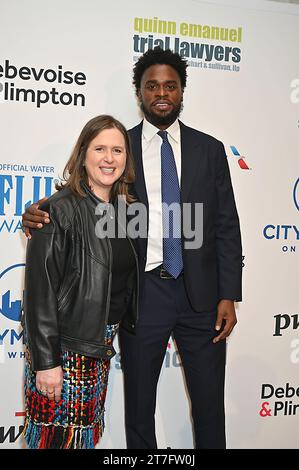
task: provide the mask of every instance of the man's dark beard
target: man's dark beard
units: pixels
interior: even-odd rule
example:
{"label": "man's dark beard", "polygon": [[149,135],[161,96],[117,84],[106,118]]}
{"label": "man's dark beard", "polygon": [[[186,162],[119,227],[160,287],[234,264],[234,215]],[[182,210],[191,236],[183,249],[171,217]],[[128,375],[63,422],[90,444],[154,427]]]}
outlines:
{"label": "man's dark beard", "polygon": [[162,126],[170,126],[179,116],[183,108],[183,101],[181,101],[170,113],[164,116],[162,115],[160,116],[153,113],[149,111],[145,108],[143,103],[140,104],[140,107],[146,119],[152,124],[157,127]]}

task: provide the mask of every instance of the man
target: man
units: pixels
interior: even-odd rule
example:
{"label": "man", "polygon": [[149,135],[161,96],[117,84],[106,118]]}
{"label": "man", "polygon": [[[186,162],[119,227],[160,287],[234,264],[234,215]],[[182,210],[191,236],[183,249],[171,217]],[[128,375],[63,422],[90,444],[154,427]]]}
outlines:
{"label": "man", "polygon": [[[186,62],[177,54],[157,48],[148,51],[135,63],[133,80],[144,117],[141,123],[129,131],[136,165],[136,180],[134,188],[138,198],[148,208],[148,237],[139,239],[139,256],[141,279],[139,316],[135,336],[121,328],[120,341],[125,389],[125,413],[127,444],[128,448],[157,448],[154,417],[155,413],[157,384],[169,337],[173,335],[180,354],[192,407],[192,414],[196,448],[225,448],[224,378],[225,374],[225,338],[229,336],[236,323],[234,301],[241,301],[241,269],[242,263],[240,230],[226,156],[222,143],[212,137],[186,126],[178,120],[182,105],[184,89],[186,85]],[[171,217],[166,223],[165,206],[173,204],[191,207],[192,220],[195,225],[195,231],[203,230],[202,246],[190,247],[185,233],[186,223],[183,212],[179,237],[175,223]],[[46,219],[34,204],[24,217],[23,226],[34,227]],[[203,203],[203,222],[199,227],[195,216],[197,203]]]}

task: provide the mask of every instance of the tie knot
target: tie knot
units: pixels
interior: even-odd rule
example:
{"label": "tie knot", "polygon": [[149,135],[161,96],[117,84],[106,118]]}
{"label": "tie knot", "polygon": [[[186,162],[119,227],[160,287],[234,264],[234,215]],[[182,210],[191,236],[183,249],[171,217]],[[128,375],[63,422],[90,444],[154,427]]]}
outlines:
{"label": "tie knot", "polygon": [[163,142],[168,141],[168,137],[167,139],[168,134],[167,131],[161,131],[163,130],[159,131],[157,134],[163,139]]}

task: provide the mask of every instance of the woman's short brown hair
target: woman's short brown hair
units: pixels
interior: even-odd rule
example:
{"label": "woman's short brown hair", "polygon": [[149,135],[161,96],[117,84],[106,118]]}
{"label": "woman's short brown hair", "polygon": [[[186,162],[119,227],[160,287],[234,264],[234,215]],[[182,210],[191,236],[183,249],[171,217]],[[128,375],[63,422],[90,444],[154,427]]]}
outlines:
{"label": "woman's short brown hair", "polygon": [[82,189],[79,181],[83,181],[89,186],[87,174],[84,164],[87,150],[90,143],[102,130],[115,128],[118,129],[124,137],[126,154],[126,163],[124,171],[121,177],[113,184],[111,192],[111,200],[114,201],[118,195],[123,195],[128,203],[132,202],[136,199],[129,193],[129,185],[135,181],[135,175],[134,164],[129,137],[125,127],[116,119],[109,115],[99,115],[88,121],[82,130],[69,159],[63,171],[63,182],[55,186],[59,191],[65,187],[69,187],[75,192],[82,196],[86,195]]}

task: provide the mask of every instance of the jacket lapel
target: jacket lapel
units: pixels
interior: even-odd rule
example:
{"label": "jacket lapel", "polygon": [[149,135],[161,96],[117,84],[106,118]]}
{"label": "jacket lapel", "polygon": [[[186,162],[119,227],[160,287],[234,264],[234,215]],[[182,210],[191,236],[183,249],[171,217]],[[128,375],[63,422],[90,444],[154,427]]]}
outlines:
{"label": "jacket lapel", "polygon": [[[192,129],[186,126],[180,121],[179,121],[181,133],[181,188],[182,202],[186,201],[191,188],[193,179],[198,173],[200,169],[201,158],[200,157],[200,144],[198,134]],[[142,157],[142,121],[141,123],[129,131],[136,170],[136,180],[134,184],[134,188],[140,202],[144,203],[148,209],[148,198],[146,188]]]}
{"label": "jacket lapel", "polygon": [[197,133],[192,129],[186,126],[180,121],[179,121],[181,133],[181,198],[182,202],[187,202],[189,193],[192,186],[193,179],[197,175],[200,170],[200,165],[201,161],[200,154],[200,144]]}
{"label": "jacket lapel", "polygon": [[[135,165],[136,178],[134,185],[134,193],[136,194],[138,201],[142,203],[146,206],[147,218],[147,231],[148,229],[148,211],[149,213],[148,198],[146,188],[143,165],[142,156],[142,121],[139,125],[128,131],[130,138]],[[147,238],[137,238],[135,242],[139,255],[141,272],[143,272],[145,265],[147,245]]]}
{"label": "jacket lapel", "polygon": [[133,155],[135,163],[136,179],[134,184],[134,188],[136,192],[139,201],[146,205],[148,209],[148,199],[146,189],[142,157],[142,121],[140,124],[129,131],[130,138],[131,142]]}

